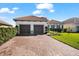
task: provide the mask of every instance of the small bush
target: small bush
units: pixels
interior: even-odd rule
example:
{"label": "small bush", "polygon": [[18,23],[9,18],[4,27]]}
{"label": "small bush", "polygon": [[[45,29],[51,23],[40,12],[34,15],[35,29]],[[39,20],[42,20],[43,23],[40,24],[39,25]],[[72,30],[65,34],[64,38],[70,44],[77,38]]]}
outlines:
{"label": "small bush", "polygon": [[63,29],[63,32],[67,32],[67,29]]}
{"label": "small bush", "polygon": [[58,32],[52,31],[50,31],[46,34],[50,36],[60,35],[60,33]]}
{"label": "small bush", "polygon": [[16,35],[16,28],[0,28],[0,44],[1,44],[7,41]]}
{"label": "small bush", "polygon": [[54,29],[50,28],[49,30],[51,31],[62,32],[62,29],[58,28],[55,29],[54,27]]}

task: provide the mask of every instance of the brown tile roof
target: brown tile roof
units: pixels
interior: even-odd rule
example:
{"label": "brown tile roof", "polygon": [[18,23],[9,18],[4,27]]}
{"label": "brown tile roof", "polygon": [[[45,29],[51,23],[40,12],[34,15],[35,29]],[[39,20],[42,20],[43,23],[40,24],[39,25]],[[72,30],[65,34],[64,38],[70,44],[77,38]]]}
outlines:
{"label": "brown tile roof", "polygon": [[49,19],[48,24],[61,24],[61,22],[54,20],[50,20]]}
{"label": "brown tile roof", "polygon": [[49,20],[47,18],[43,17],[31,16],[22,16],[24,17],[20,17],[13,19],[16,21],[36,21],[43,22],[47,22]]}
{"label": "brown tile roof", "polygon": [[72,17],[74,18],[70,18],[62,22],[65,24],[75,23],[79,23],[79,18],[77,17]]}

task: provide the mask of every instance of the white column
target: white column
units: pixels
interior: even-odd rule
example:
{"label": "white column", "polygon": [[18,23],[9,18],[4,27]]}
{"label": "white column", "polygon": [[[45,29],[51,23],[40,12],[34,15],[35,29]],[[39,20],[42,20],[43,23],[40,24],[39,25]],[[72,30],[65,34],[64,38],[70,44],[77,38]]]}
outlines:
{"label": "white column", "polygon": [[20,24],[17,24],[18,28],[17,29],[17,33],[20,34]]}
{"label": "white column", "polygon": [[47,29],[45,27],[48,27],[47,23],[46,25],[44,24],[44,29],[43,27],[44,32],[43,33],[47,32],[45,30]]}
{"label": "white column", "polygon": [[43,28],[43,33],[45,33],[45,25]]}
{"label": "white column", "polygon": [[49,28],[51,28],[51,24],[49,24]]}
{"label": "white column", "polygon": [[34,34],[34,25],[32,23],[30,27],[32,28],[30,28],[31,30],[31,34]]}

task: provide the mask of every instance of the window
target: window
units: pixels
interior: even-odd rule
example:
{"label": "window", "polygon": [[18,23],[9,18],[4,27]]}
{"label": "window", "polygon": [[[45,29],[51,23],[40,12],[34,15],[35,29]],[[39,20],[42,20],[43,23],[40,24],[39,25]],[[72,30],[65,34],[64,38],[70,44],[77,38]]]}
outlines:
{"label": "window", "polygon": [[77,30],[78,33],[79,31],[79,26],[76,26]]}
{"label": "window", "polygon": [[54,29],[55,27],[55,25],[51,25],[51,28]]}

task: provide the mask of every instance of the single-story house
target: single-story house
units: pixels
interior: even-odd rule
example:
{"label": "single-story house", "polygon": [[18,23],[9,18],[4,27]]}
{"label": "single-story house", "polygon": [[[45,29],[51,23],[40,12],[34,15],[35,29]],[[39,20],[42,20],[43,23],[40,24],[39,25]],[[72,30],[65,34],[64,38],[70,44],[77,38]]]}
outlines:
{"label": "single-story house", "polygon": [[64,21],[63,22],[63,28],[66,30],[64,31],[75,32],[79,32],[79,18],[77,17],[72,17],[74,18],[70,18]]}
{"label": "single-story house", "polygon": [[9,27],[12,27],[12,25],[8,23],[1,18],[0,19],[0,27],[7,27],[5,28]]}
{"label": "single-story house", "polygon": [[17,26],[18,26],[18,34],[21,35],[28,35],[33,34],[37,35],[38,34],[42,34],[47,32],[47,23],[48,19],[44,17],[30,16],[24,16],[20,17],[14,18],[15,21]]}
{"label": "single-story house", "polygon": [[55,30],[59,30],[63,28],[63,26],[62,22],[61,22],[54,20],[49,20],[48,23],[48,28],[53,30],[57,29]]}

